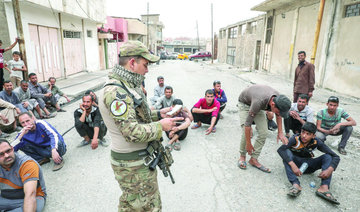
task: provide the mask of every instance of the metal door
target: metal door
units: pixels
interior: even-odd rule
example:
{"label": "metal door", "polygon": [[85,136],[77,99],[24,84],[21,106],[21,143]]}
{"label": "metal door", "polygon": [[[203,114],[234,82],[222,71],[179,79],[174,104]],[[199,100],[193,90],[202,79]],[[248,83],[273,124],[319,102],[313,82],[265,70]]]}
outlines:
{"label": "metal door", "polygon": [[80,34],[82,32],[74,31],[64,31],[64,43],[63,41],[64,47],[64,54],[65,62],[66,74],[69,75],[77,73],[83,70],[83,51],[82,42]]}

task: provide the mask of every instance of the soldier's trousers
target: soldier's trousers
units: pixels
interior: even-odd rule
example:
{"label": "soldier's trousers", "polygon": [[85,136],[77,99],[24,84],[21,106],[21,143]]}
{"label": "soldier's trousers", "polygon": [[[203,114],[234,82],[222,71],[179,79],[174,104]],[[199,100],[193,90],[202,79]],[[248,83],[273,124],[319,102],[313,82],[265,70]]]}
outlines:
{"label": "soldier's trousers", "polygon": [[117,160],[111,157],[112,168],[115,174],[115,178],[118,182],[122,191],[122,195],[120,196],[118,210],[120,212],[127,211],[151,211],[155,212],[157,211],[161,211],[161,201],[160,194],[158,186],[157,177],[157,171],[152,171],[146,166],[142,164],[143,160]]}

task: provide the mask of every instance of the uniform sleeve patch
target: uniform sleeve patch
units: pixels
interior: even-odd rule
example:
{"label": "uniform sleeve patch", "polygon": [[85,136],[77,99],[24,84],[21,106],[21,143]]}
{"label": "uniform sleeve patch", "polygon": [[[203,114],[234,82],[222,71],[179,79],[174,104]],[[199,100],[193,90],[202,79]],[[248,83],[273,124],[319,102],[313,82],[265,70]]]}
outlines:
{"label": "uniform sleeve patch", "polygon": [[125,101],[121,100],[113,100],[110,106],[111,110],[111,113],[115,116],[120,116],[124,115],[127,111],[127,105]]}

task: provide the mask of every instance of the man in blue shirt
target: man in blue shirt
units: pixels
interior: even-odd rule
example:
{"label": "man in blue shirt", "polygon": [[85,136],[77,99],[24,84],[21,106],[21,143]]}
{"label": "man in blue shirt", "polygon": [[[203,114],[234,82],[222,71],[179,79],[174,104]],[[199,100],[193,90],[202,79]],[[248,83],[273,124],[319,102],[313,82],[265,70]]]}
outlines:
{"label": "man in blue shirt", "polygon": [[[224,90],[221,89],[221,82],[217,80],[213,82],[213,85],[214,89],[213,90],[215,95],[215,99],[220,103],[220,114],[226,106],[227,100],[226,94],[225,94]],[[221,114],[220,115],[221,120],[223,118]]]}
{"label": "man in blue shirt", "polygon": [[31,114],[26,112],[19,115],[19,121],[23,128],[21,132],[18,135],[15,140],[18,144],[14,146],[15,151],[18,151],[19,149],[37,161],[40,165],[46,163],[50,161],[50,156],[53,160],[55,165],[54,166],[53,171],[57,171],[63,167],[64,163],[62,156],[66,153],[66,145],[63,138],[57,130],[47,122],[43,120],[35,120]]}

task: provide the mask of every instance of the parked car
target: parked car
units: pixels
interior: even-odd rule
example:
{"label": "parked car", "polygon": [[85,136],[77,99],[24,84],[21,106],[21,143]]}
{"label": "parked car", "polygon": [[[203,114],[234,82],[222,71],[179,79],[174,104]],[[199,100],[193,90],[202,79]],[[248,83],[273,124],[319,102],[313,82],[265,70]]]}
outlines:
{"label": "parked car", "polygon": [[160,55],[160,59],[163,60],[175,60],[177,57],[177,53],[169,52],[161,52]]}
{"label": "parked car", "polygon": [[181,53],[183,54],[178,54],[177,58],[183,60],[188,59],[188,54],[186,53]]}
{"label": "parked car", "polygon": [[191,61],[195,59],[208,59],[212,57],[210,56],[212,56],[210,52],[198,52],[189,56],[189,60]]}
{"label": "parked car", "polygon": [[169,58],[168,59],[172,60],[176,60],[178,55],[179,54],[175,52],[171,52],[170,54],[169,52]]}

